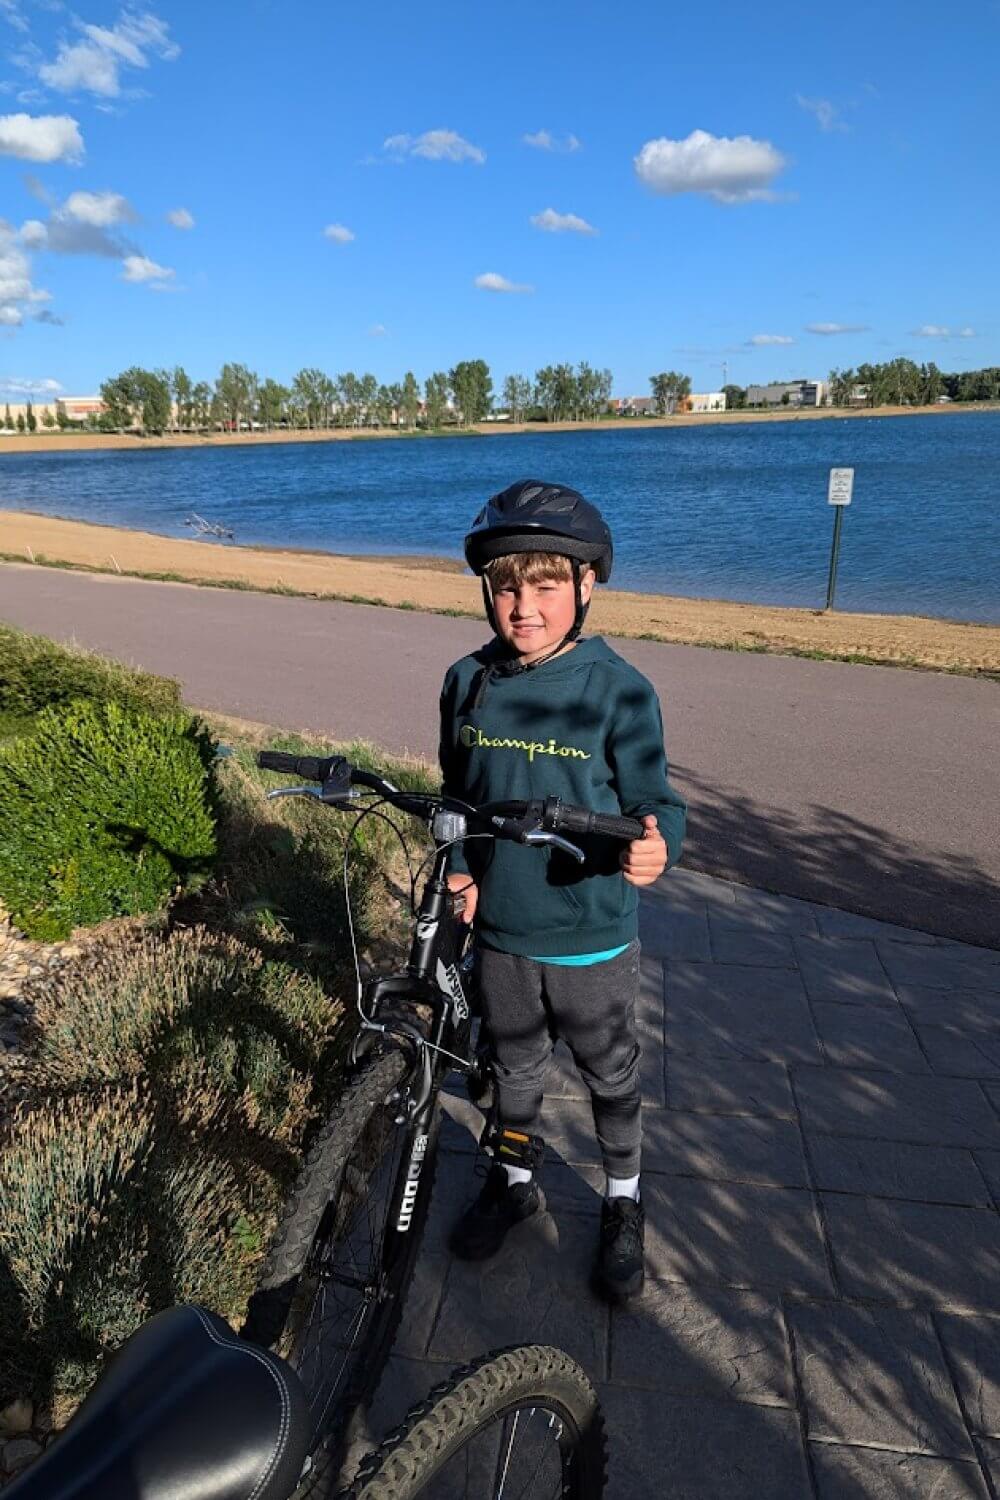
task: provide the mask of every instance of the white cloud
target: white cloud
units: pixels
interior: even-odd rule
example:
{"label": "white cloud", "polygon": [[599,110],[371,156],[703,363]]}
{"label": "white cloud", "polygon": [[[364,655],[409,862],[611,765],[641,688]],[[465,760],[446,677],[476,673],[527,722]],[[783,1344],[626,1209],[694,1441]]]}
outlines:
{"label": "white cloud", "polygon": [[18,31],[25,33],[29,31],[29,23],[20,10],[18,0],[0,0],[0,16]]}
{"label": "white cloud", "polygon": [[794,338],[786,335],[761,333],[753,335],[747,342],[750,346],[757,347],[791,345],[795,342]]}
{"label": "white cloud", "polygon": [[0,219],[0,322],[9,327],[19,326],[23,321],[23,305],[36,305],[49,299],[49,293],[33,286],[30,260],[12,226]]}
{"label": "white cloud", "polygon": [[521,139],[523,143],[533,148],[550,152],[571,153],[581,149],[581,143],[575,135],[569,134],[560,140],[545,129],[537,132],[524,134]]}
{"label": "white cloud", "polygon": [[128,282],[145,284],[166,281],[175,276],[175,271],[158,264],[146,256],[138,255],[129,255],[123,258],[122,279]]}
{"label": "white cloud", "polygon": [[805,325],[807,332],[822,335],[834,335],[864,331],[868,331],[869,325],[849,324],[842,324],[834,322],[818,322]]}
{"label": "white cloud", "polygon": [[354,241],[356,237],[353,231],[343,225],[334,223],[326,226],[323,231],[324,237],[336,243],[345,244]]}
{"label": "white cloud", "polygon": [[958,338],[970,338],[976,336],[976,331],[968,326],[958,330],[954,330],[947,326],[929,324],[925,324],[911,331],[914,336],[943,339]]}
{"label": "white cloud", "polygon": [[24,113],[0,116],[0,155],[7,155],[34,162],[49,163],[62,160],[75,163],[83,156],[84,148],[77,121],[69,116],[30,116]]}
{"label": "white cloud", "polygon": [[62,208],[61,215],[81,223],[103,228],[116,224],[135,221],[136,215],[124,196],[108,191],[100,193],[77,191],[70,194]]}
{"label": "white cloud", "polygon": [[411,156],[432,160],[442,160],[458,163],[468,161],[481,165],[486,161],[486,153],[453,131],[444,129],[429,130],[416,137],[406,134],[398,134],[387,137],[383,143],[383,150],[396,160]]}
{"label": "white cloud", "polygon": [[374,337],[383,337],[388,335],[388,331],[385,325],[379,323],[375,323],[369,327],[367,331],[369,336]]}
{"label": "white cloud", "polygon": [[48,233],[46,225],[41,220],[33,219],[25,221],[19,232],[19,237],[22,243],[29,249],[42,249],[46,247],[48,240]]}
{"label": "white cloud", "polygon": [[531,216],[530,222],[537,228],[544,231],[554,233],[569,232],[592,236],[599,232],[584,219],[572,213],[561,214],[550,207],[540,213]]}
{"label": "white cloud", "polygon": [[139,14],[123,11],[115,27],[108,28],[77,21],[77,25],[85,39],[72,43],[61,41],[56,59],[39,67],[38,74],[43,83],[57,91],[70,93],[82,90],[107,98],[117,98],[121,92],[120,72],[122,68],[145,69],[149,66],[148,52],[168,61],[175,59],[181,50],[170,40],[168,24],[151,13]]}
{"label": "white cloud", "polygon": [[504,293],[526,293],[535,290],[530,285],[515,283],[495,272],[489,272],[477,276],[474,281],[475,287],[488,291]]}
{"label": "white cloud", "polygon": [[758,200],[773,201],[776,196],[770,185],[787,163],[784,157],[769,142],[744,136],[734,138],[716,137],[702,130],[694,130],[684,141],[659,138],[647,142],[634,159],[635,170],[641,181],[655,193],[670,195],[689,192],[703,194],[726,204]]}
{"label": "white cloud", "polygon": [[37,380],[14,377],[0,377],[0,390],[6,394],[21,395],[28,397],[40,396],[51,397],[62,391],[63,387],[60,382],[54,379],[47,379]]}
{"label": "white cloud", "polygon": [[801,108],[813,114],[822,130],[826,132],[838,131],[845,132],[850,128],[840,117],[838,107],[828,100],[819,98],[812,99],[797,93],[795,97],[797,102]]}
{"label": "white cloud", "polygon": [[195,226],[195,219],[188,209],[181,207],[167,212],[166,217],[167,221],[176,228],[182,230],[192,230]]}

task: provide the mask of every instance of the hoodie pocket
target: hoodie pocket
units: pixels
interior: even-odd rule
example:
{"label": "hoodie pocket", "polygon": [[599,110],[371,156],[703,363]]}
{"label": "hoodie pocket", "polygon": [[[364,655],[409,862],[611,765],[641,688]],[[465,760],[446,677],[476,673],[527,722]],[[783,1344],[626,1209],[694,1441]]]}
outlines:
{"label": "hoodie pocket", "polygon": [[480,913],[485,926],[510,934],[524,934],[555,928],[574,928],[579,925],[584,907],[574,887],[558,881],[558,866],[553,871],[550,851],[508,844],[494,846],[494,858],[480,878]]}

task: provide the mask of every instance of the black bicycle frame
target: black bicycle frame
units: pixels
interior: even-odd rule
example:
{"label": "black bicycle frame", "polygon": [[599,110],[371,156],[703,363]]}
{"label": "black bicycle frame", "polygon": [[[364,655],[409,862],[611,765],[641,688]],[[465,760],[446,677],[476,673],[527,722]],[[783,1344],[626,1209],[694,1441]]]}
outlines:
{"label": "black bicycle frame", "polygon": [[378,1002],[383,998],[404,996],[431,1007],[433,1014],[429,1038],[430,1049],[418,1049],[425,1065],[423,1076],[418,1072],[399,1090],[404,1100],[419,1076],[419,1101],[406,1126],[405,1170],[400,1170],[393,1188],[385,1235],[383,1261],[388,1280],[396,1257],[405,1250],[405,1238],[411,1228],[430,1137],[435,1104],[441,1083],[450,1065],[446,1053],[454,1053],[458,1032],[471,1013],[462,981],[461,963],[469,929],[455,909],[455,896],[447,887],[447,850],[440,847],[421,897],[406,973],[381,978],[372,983],[370,1014],[377,1016]]}

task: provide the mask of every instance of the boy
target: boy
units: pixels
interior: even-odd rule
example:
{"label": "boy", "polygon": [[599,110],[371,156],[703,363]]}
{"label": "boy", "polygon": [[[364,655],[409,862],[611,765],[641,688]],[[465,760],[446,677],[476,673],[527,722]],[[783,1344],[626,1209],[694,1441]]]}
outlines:
{"label": "boy", "polygon": [[452,1247],[462,1257],[481,1260],[495,1253],[512,1226],[536,1213],[542,1201],[533,1174],[545,1147],[537,1134],[546,1071],[555,1037],[564,1039],[591,1094],[595,1127],[607,1176],[598,1267],[604,1291],[616,1300],[632,1296],[642,1287],[644,1215],[639,1190],[641,1126],[635,1008],[638,987],[637,888],[650,883],[680,856],[686,804],[668,785],[659,704],[651,684],[598,638],[579,640],[595,581],[607,582],[612,564],[612,534],[597,509],[566,486],[524,479],[488,501],[465,540],[466,560],[482,581],[485,610],[497,639],[448,670],[441,698],[441,765],[446,793],[476,802],[556,797],[588,809],[640,817],[646,833],[628,846],[597,836],[578,841],[588,857],[583,867],[561,852],[472,837],[455,855],[448,884],[465,895],[465,921],[476,921],[479,980],[497,1075],[497,1157],[480,1195],[453,1231]]}

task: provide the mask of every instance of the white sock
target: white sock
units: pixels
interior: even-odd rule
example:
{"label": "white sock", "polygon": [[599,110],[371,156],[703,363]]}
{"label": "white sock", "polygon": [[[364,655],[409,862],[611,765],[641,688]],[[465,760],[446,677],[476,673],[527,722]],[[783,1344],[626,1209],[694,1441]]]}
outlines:
{"label": "white sock", "polygon": [[616,1197],[626,1197],[638,1202],[640,1198],[639,1186],[640,1178],[638,1173],[634,1176],[626,1179],[618,1179],[610,1176],[606,1177],[606,1197],[610,1199]]}
{"label": "white sock", "polygon": [[502,1163],[503,1167],[508,1177],[508,1184],[511,1186],[521,1183],[525,1183],[531,1180],[532,1176],[532,1171],[523,1168]]}

